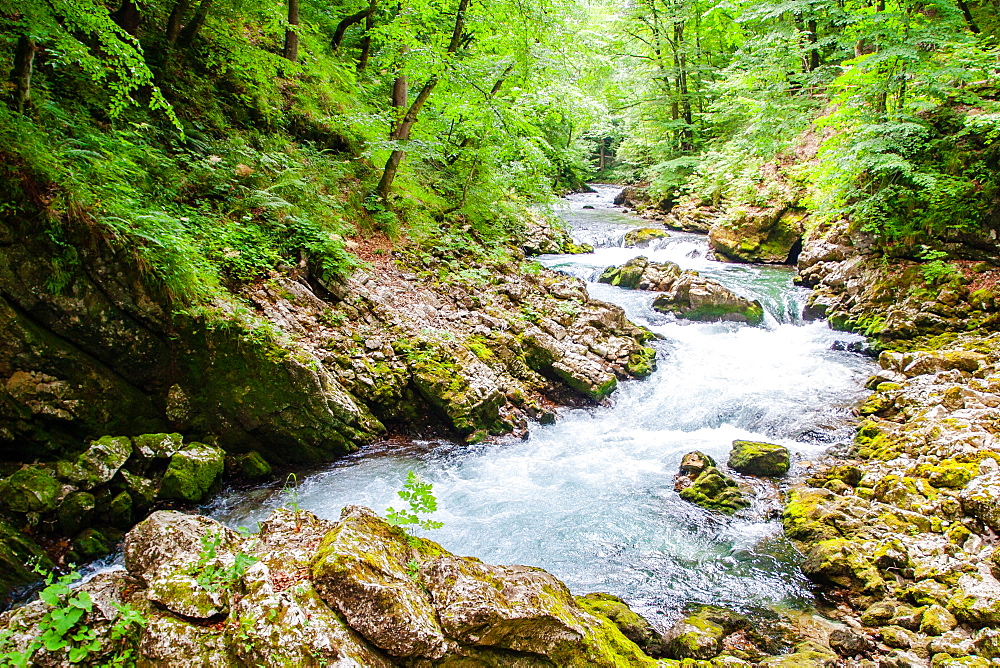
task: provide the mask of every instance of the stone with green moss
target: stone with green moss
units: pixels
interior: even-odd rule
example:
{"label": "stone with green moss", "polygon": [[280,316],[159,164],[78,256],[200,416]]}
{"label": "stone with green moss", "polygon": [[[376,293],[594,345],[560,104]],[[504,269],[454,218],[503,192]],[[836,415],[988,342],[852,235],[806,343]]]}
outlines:
{"label": "stone with green moss", "polygon": [[162,606],[173,613],[194,619],[208,619],[228,612],[227,591],[224,587],[210,587],[199,582],[195,575],[178,571],[174,571],[155,578],[150,582],[148,595],[150,600]]}
{"label": "stone with green moss", "polygon": [[104,436],[99,439],[91,442],[90,447],[78,457],[76,462],[77,474],[74,482],[85,490],[90,490],[111,480],[132,454],[133,448],[131,440],[127,437]]}
{"label": "stone with green moss", "polygon": [[878,569],[872,561],[872,556],[861,543],[842,538],[834,538],[817,542],[811,546],[801,567],[804,574],[811,579],[821,583],[830,584],[870,595],[885,593],[887,586]]}
{"label": "stone with green moss", "polygon": [[167,470],[163,477],[158,495],[161,499],[176,499],[197,502],[203,499],[224,469],[224,452],[218,447],[200,443],[191,443],[171,457]]}
{"label": "stone with green moss", "polygon": [[168,459],[175,453],[183,448],[183,437],[178,433],[156,433],[136,436],[132,438],[135,449],[144,459]]}
{"label": "stone with green moss", "polygon": [[751,475],[772,477],[781,476],[787,473],[790,467],[790,451],[782,446],[768,443],[742,440],[734,440],[728,462],[729,467],[741,473]]}
{"label": "stone with green moss", "polygon": [[154,480],[133,474],[126,470],[122,470],[122,474],[125,484],[126,491],[128,491],[135,505],[142,508],[152,505],[156,498],[159,490],[158,484]]}
{"label": "stone with green moss", "polygon": [[755,326],[761,325],[764,320],[764,311],[761,302],[740,297],[716,281],[689,273],[683,273],[671,286],[669,290],[660,294],[652,304],[652,309],[665,313],[671,313],[681,319],[696,321],[725,321],[740,322]]}
{"label": "stone with green moss", "polygon": [[652,374],[656,367],[656,350],[649,347],[642,347],[630,355],[626,367],[629,373],[633,376],[639,378],[645,378]]}
{"label": "stone with green moss", "polygon": [[273,473],[272,467],[263,457],[258,451],[254,450],[244,454],[232,456],[233,468],[242,479],[253,481],[259,481],[266,480],[272,477]]}
{"label": "stone with green moss", "polygon": [[740,490],[737,482],[713,466],[705,469],[685,485],[682,483],[679,492],[681,498],[705,509],[731,515],[741,509],[749,507],[750,502]]}
{"label": "stone with green moss", "polygon": [[125,530],[129,529],[133,524],[133,502],[130,495],[127,491],[123,491],[113,497],[109,505],[108,514],[108,522],[114,527]]}
{"label": "stone with green moss", "polygon": [[576,597],[577,603],[586,611],[595,615],[603,615],[616,625],[626,637],[637,645],[648,655],[654,657],[662,656],[664,649],[664,638],[646,619],[634,611],[619,597],[605,593],[593,593]]}
{"label": "stone with green moss", "polygon": [[957,622],[955,618],[947,609],[942,606],[937,604],[933,604],[926,608],[923,612],[919,628],[920,632],[932,636],[938,636],[952,630],[957,626]]}
{"label": "stone with green moss", "polygon": [[85,528],[90,526],[96,505],[95,497],[87,492],[77,492],[67,495],[58,508],[57,515],[59,530],[63,535],[70,536],[77,534]]}
{"label": "stone with green moss", "polygon": [[628,248],[648,246],[653,239],[665,238],[670,237],[669,233],[662,229],[654,228],[640,228],[631,230],[625,234],[623,242],[624,247]]}
{"label": "stone with green moss", "polygon": [[41,466],[30,466],[19,470],[9,477],[0,482],[0,499],[9,510],[20,513],[37,512],[46,512],[56,509],[62,486],[49,469]]}
{"label": "stone with green moss", "polygon": [[97,529],[91,528],[83,531],[75,537],[72,542],[72,549],[81,559],[92,559],[103,556],[109,553],[113,544],[105,534]]}
{"label": "stone with green moss", "polygon": [[721,651],[726,632],[723,626],[697,615],[691,615],[680,620],[668,631],[665,637],[667,655],[672,658],[680,660],[687,659],[695,659],[706,660],[717,656]]}
{"label": "stone with green moss", "polygon": [[7,521],[0,517],[0,600],[5,599],[12,589],[38,579],[36,575],[28,565],[36,564],[43,569],[50,569],[52,564],[45,551],[29,536],[20,531]]}
{"label": "stone with green moss", "polygon": [[840,661],[838,656],[829,648],[812,641],[807,641],[795,646],[792,653],[768,658],[763,660],[758,664],[759,668],[826,668],[837,665]]}

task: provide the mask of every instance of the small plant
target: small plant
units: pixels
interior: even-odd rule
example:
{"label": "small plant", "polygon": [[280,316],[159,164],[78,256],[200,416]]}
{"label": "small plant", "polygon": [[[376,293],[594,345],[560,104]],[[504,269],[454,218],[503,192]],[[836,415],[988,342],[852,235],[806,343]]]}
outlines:
{"label": "small plant", "polygon": [[215,592],[233,583],[245,574],[247,568],[259,559],[241,552],[236,553],[233,564],[228,566],[223,565],[217,562],[217,549],[223,540],[221,534],[209,534],[201,537],[202,549],[197,560],[193,566],[196,581],[207,591]]}
{"label": "small plant", "polygon": [[[0,664],[20,668],[37,664],[33,659],[36,652],[42,648],[51,653],[64,653],[69,663],[82,663],[94,654],[110,648],[112,652],[101,665],[112,666],[130,666],[135,664],[134,651],[127,639],[133,628],[145,626],[146,620],[138,611],[128,605],[114,605],[119,613],[105,638],[98,638],[96,631],[86,623],[86,617],[93,609],[93,601],[87,591],[74,591],[70,585],[81,577],[78,572],[72,571],[59,577],[53,572],[45,573],[45,585],[39,594],[39,599],[48,605],[49,609],[37,625],[37,634],[23,650],[14,649],[12,640],[13,632],[9,629],[0,630]],[[36,572],[44,573],[36,567]]]}
{"label": "small plant", "polygon": [[300,498],[298,492],[298,481],[295,473],[289,473],[282,487],[282,493],[288,500],[287,508],[297,513],[301,511]]}
{"label": "small plant", "polygon": [[961,276],[961,273],[953,264],[943,261],[948,255],[945,251],[935,250],[924,245],[919,257],[926,262],[920,267],[925,282],[930,285],[935,285],[942,284],[953,281]]}
{"label": "small plant", "polygon": [[411,470],[408,474],[403,489],[396,492],[399,497],[408,503],[409,507],[399,510],[390,507],[386,509],[386,521],[393,526],[401,526],[409,532],[411,527],[417,527],[427,530],[437,529],[443,526],[442,522],[426,519],[421,519],[421,515],[435,512],[437,508],[437,501],[432,491],[432,484],[423,482],[417,474]]}

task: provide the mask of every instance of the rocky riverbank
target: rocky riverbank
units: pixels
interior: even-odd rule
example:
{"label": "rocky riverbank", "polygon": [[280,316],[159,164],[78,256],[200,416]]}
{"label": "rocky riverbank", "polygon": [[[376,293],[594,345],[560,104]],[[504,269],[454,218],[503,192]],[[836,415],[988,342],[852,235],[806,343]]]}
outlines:
{"label": "rocky riverbank", "polygon": [[[284,467],[330,460],[389,434],[439,434],[472,442],[503,433],[526,434],[529,420],[550,421],[556,405],[598,403],[614,391],[620,379],[646,377],[655,367],[655,352],[644,344],[653,334],[629,323],[619,307],[591,299],[582,281],[545,269],[525,258],[525,253],[586,251],[540,217],[531,217],[509,247],[480,239],[468,228],[418,244],[358,239],[347,243],[367,264],[346,277],[326,272],[321,262],[309,259],[265,280],[234,286],[232,302],[197,306],[146,275],[130,253],[96,237],[93,228],[75,228],[77,257],[59,289],[51,287],[52,259],[61,256],[51,240],[5,219],[0,227],[0,335],[7,344],[0,352],[0,483],[7,491],[2,500],[1,593],[32,577],[28,562],[67,563],[104,554],[131,525],[156,508],[201,500],[220,478],[259,480],[274,466]],[[199,465],[196,484],[173,484],[190,463],[212,463],[206,474]]]}

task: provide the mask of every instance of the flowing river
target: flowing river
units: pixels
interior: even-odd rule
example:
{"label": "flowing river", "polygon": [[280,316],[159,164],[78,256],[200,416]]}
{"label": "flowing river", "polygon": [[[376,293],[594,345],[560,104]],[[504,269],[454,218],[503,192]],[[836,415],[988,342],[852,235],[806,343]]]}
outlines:
{"label": "flowing river", "polygon": [[[618,188],[598,185],[596,193],[573,195],[564,200],[562,213],[577,239],[598,247],[593,255],[539,257],[544,265],[587,280],[591,296],[621,305],[632,320],[657,332],[658,370],[648,380],[622,383],[608,406],[565,410],[554,425],[532,427],[528,440],[507,439],[471,446],[441,442],[418,442],[408,448],[373,446],[301,478],[294,492],[271,488],[234,492],[217,499],[205,512],[230,525],[253,526],[277,506],[296,504],[325,518],[336,519],[345,504],[362,504],[379,511],[400,503],[395,494],[411,469],[433,484],[444,528],[425,534],[453,552],[500,564],[527,564],[548,569],[578,594],[601,591],[617,594],[654,622],[664,626],[689,603],[714,603],[753,613],[784,607],[809,609],[812,597],[778,521],[764,504],[747,518],[722,518],[681,501],[672,485],[682,454],[699,449],[724,462],[734,438],[765,440],[789,446],[800,461],[810,459],[832,444],[850,440],[849,408],[862,396],[862,385],[874,364],[859,355],[830,349],[835,340],[854,341],[860,338],[830,330],[824,322],[804,323],[798,318],[807,291],[793,286],[791,268],[724,264],[706,259],[707,238],[678,231],[644,249],[622,248],[624,232],[648,224],[611,206]],[[745,296],[760,299],[769,314],[763,328],[732,323],[685,323],[649,309],[655,293],[625,290],[594,282],[604,267],[621,264],[637,254],[695,269]]]}

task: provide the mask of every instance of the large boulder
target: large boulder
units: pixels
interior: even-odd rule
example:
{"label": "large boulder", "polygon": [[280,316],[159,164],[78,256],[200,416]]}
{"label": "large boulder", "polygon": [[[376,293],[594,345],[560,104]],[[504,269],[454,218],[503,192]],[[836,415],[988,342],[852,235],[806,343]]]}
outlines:
{"label": "large boulder", "polygon": [[[619,599],[605,595],[581,605],[561,582],[543,570],[521,566],[489,566],[474,558],[456,557],[431,541],[410,536],[384,522],[369,509],[350,506],[335,525],[304,512],[278,511],[261,524],[259,534],[244,537],[207,518],[166,511],[156,512],[130,532],[125,541],[126,572],[100,576],[78,589],[92,597],[95,607],[80,620],[92,629],[101,648],[100,665],[116,665],[118,651],[128,650],[139,665],[232,667],[307,665],[385,668],[393,665],[602,666],[653,668],[658,664],[622,633],[625,628],[652,647],[658,634]],[[40,601],[0,616],[0,632],[6,631],[11,651],[26,651],[37,665],[69,666],[65,649],[28,649],[41,630],[39,621],[48,607]],[[112,641],[111,623],[124,603],[144,618],[143,624],[126,624],[126,636]]]}
{"label": "large boulder", "polygon": [[734,440],[728,462],[728,466],[734,470],[748,475],[772,477],[785,475],[790,467],[790,453],[788,449],[782,446],[768,443],[742,440]]}
{"label": "large boulder", "polygon": [[225,452],[219,448],[211,445],[199,443],[191,443],[182,450],[176,452],[172,455],[166,472],[163,477],[159,493],[159,498],[170,499],[179,499],[194,502],[201,501],[224,470]]}
{"label": "large boulder", "polygon": [[598,279],[600,283],[605,283],[624,288],[657,291],[667,291],[682,274],[680,267],[673,262],[659,263],[650,261],[644,256],[637,256],[618,268],[614,266],[606,268]]}
{"label": "large boulder", "polygon": [[800,249],[805,212],[801,211],[774,209],[754,209],[735,210],[721,218],[709,231],[709,243],[718,258],[724,261],[781,264],[795,263]]}
{"label": "large boulder", "polygon": [[42,512],[53,510],[57,506],[62,486],[49,469],[38,466],[29,466],[19,470],[9,477],[0,481],[0,498],[5,506],[10,510],[17,513]]}
{"label": "large boulder", "polygon": [[402,530],[392,528],[366,507],[349,506],[344,508],[340,522],[322,541],[311,566],[312,578],[318,592],[328,605],[343,615],[349,624],[376,646],[395,656],[437,658],[443,657],[449,647],[429,595],[412,576],[410,564],[418,560],[419,553],[409,545]]}
{"label": "large boulder", "polygon": [[756,300],[752,301],[739,296],[715,281],[701,277],[694,273],[685,272],[673,283],[668,291],[658,296],[652,304],[652,309],[666,313],[671,313],[682,319],[700,321],[726,321],[741,322],[756,326],[764,322],[764,311],[760,302]]}
{"label": "large boulder", "polygon": [[623,242],[624,247],[629,248],[644,248],[650,245],[651,242],[656,239],[670,237],[669,233],[662,229],[654,228],[639,228],[631,230],[624,235]]}
{"label": "large boulder", "polygon": [[577,597],[576,601],[583,609],[592,614],[605,616],[616,625],[626,637],[637,645],[647,654],[653,657],[659,657],[663,655],[664,649],[664,639],[662,634],[646,619],[634,611],[620,598],[611,594],[603,593],[593,593]]}

